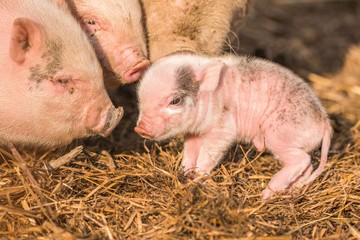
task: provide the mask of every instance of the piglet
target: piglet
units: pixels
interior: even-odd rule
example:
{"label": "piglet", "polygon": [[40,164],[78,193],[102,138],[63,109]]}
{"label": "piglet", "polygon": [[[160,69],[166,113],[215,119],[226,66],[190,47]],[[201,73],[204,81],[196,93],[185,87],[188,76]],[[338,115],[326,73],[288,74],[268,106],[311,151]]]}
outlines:
{"label": "piglet", "polygon": [[[141,76],[144,70],[149,66],[150,62],[147,58],[147,52],[145,36],[142,19],[142,12],[139,0],[105,0],[101,1],[95,0],[51,0],[56,3],[63,9],[70,12],[79,22],[86,33],[94,48],[100,61],[107,71],[115,72],[120,78],[118,79],[124,83],[130,83],[138,80]],[[105,83],[107,86],[116,85],[111,77],[109,80],[105,79]],[[109,84],[106,81],[111,81]]]}
{"label": "piglet", "polygon": [[[138,96],[140,113],[135,130],[138,134],[146,138],[157,140],[164,140],[179,134],[185,134],[184,156],[181,164],[187,174],[194,170],[196,176],[207,174],[218,164],[227,149],[236,141],[252,142],[259,151],[266,148],[278,158],[284,167],[273,176],[268,186],[262,193],[262,199],[267,199],[276,192],[281,191],[290,186],[298,186],[309,183],[317,177],[322,171],[326,162],[332,130],[328,117],[319,100],[308,85],[299,77],[289,70],[281,66],[271,62],[251,57],[224,56],[216,58],[187,54],[179,54],[162,58],[153,64],[145,74],[138,88]],[[311,159],[309,152],[317,148],[321,143],[321,158],[319,167],[312,173]]]}

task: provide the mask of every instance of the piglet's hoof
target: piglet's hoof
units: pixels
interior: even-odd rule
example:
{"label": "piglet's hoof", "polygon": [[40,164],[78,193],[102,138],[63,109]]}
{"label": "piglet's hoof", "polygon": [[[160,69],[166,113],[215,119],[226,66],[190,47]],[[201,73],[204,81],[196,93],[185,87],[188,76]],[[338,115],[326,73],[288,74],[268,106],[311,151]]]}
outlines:
{"label": "piglet's hoof", "polygon": [[200,170],[196,170],[195,173],[194,179],[193,177],[194,182],[197,182],[206,183],[209,178],[209,174],[206,172]]}
{"label": "piglet's hoof", "polygon": [[190,169],[184,172],[185,177],[189,180],[194,180],[196,177],[196,173],[195,169]]}
{"label": "piglet's hoof", "polygon": [[261,195],[261,199],[264,200],[265,200],[273,196],[275,192],[269,188],[267,188],[263,190]]}
{"label": "piglet's hoof", "polygon": [[186,179],[195,181],[196,182],[202,182],[207,179],[208,175],[209,174],[203,171],[194,169],[190,169],[186,171],[185,170],[184,176],[185,174]]}

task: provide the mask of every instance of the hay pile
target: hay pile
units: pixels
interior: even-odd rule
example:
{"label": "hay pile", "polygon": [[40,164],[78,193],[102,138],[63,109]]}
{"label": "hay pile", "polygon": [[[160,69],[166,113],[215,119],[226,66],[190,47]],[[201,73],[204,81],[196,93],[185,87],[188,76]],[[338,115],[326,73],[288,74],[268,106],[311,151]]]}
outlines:
{"label": "hay pile", "polygon": [[[69,148],[46,152],[40,151],[19,150],[21,156],[14,150],[0,149],[0,239],[267,239],[360,239],[360,62],[360,47],[353,46],[347,55],[343,69],[336,74],[309,74],[312,85],[323,101],[333,120],[335,132],[330,154],[324,173],[310,185],[282,193],[269,200],[261,202],[259,197],[272,175],[282,167],[270,154],[257,152],[254,147],[237,145],[230,151],[223,163],[208,176],[200,181],[186,181],[179,168],[182,146],[181,141],[172,141],[161,146],[151,142],[137,141],[140,145],[137,151],[113,151],[119,146],[117,137],[113,137],[102,142],[97,141],[87,142],[84,148],[78,148],[66,155]],[[68,164],[61,163],[59,168],[49,161],[60,157],[60,161],[73,159]],[[313,159],[318,162],[319,151],[313,153]],[[133,124],[134,117],[129,116],[129,125]]]}
{"label": "hay pile", "polygon": [[[259,195],[272,175],[280,166],[271,156],[258,154],[252,147],[246,151],[240,147],[236,150],[240,155],[233,153],[230,162],[224,163],[205,179],[206,184],[191,181],[186,183],[177,168],[181,160],[178,144],[173,142],[164,148],[156,147],[143,154],[119,154],[111,157],[83,151],[71,163],[52,171],[42,169],[44,161],[40,160],[30,167],[39,187],[32,184],[28,175],[20,169],[16,161],[5,161],[1,166],[2,172],[0,200],[0,234],[7,239],[60,239],[123,239],[132,238],[155,239],[192,239],[237,238],[251,239],[251,237],[260,236],[264,239],[318,238],[327,236],[333,239],[350,239],[355,236],[359,237],[360,178],[359,153],[351,145],[347,153],[333,154],[325,171],[314,184],[282,194],[264,202],[259,201]],[[2,156],[9,155],[3,151]]]}

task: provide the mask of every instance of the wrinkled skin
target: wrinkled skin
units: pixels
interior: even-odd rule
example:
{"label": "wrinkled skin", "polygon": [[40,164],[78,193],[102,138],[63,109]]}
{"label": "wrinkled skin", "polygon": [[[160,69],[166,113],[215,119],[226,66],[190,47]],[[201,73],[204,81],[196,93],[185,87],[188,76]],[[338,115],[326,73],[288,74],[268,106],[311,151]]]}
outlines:
{"label": "wrinkled skin", "polygon": [[194,53],[210,55],[218,55],[222,52],[224,45],[227,40],[227,35],[232,28],[233,18],[237,18],[236,28],[240,27],[249,10],[252,0],[179,0],[175,1],[161,0],[142,0],[146,17],[146,26],[148,34],[149,48],[149,58],[153,62],[164,56],[178,52],[188,51]]}
{"label": "wrinkled skin", "polygon": [[[311,89],[303,80],[287,69],[276,64],[263,60],[252,58],[230,56],[218,58],[203,57],[189,54],[167,56],[153,64],[145,74],[138,88],[139,107],[140,113],[135,131],[144,137],[156,140],[163,140],[181,133],[185,135],[184,157],[182,163],[185,173],[192,177],[210,173],[213,168],[217,165],[227,150],[235,141],[252,142],[259,151],[266,148],[276,156],[284,167],[273,176],[268,186],[262,193],[262,199],[269,198],[274,193],[285,189],[290,186],[299,186],[309,183],[321,173],[326,162],[331,136],[331,127],[326,113],[320,102]],[[321,161],[318,168],[312,173],[311,157],[308,153],[316,148],[322,143]]]}
{"label": "wrinkled skin", "polygon": [[[143,28],[141,7],[138,0],[129,0],[125,1],[113,0],[97,1],[99,0],[52,0],[66,10],[70,11],[79,22],[85,31],[93,46],[100,61],[107,71],[115,72],[120,78],[117,79],[125,83],[130,83],[136,81],[141,77],[144,70],[149,66],[150,62],[147,58],[147,53],[145,36]],[[111,86],[117,85],[111,76],[105,84]]]}
{"label": "wrinkled skin", "polygon": [[103,81],[101,68],[94,52],[85,34],[73,17],[46,0],[4,0],[0,6],[0,30],[1,34],[0,45],[0,143],[5,144],[10,142],[31,145],[55,146],[69,143],[73,139],[91,136],[95,134],[107,136],[120,120],[123,112],[122,108],[115,109],[106,92]]}

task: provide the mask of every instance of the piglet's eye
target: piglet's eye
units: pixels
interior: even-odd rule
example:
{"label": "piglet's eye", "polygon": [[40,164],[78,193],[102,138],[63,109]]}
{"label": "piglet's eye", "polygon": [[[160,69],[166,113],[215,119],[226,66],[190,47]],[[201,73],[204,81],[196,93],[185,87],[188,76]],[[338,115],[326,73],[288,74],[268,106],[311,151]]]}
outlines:
{"label": "piglet's eye", "polygon": [[178,98],[174,98],[170,103],[170,105],[179,105],[181,102],[181,98],[177,97]]}

